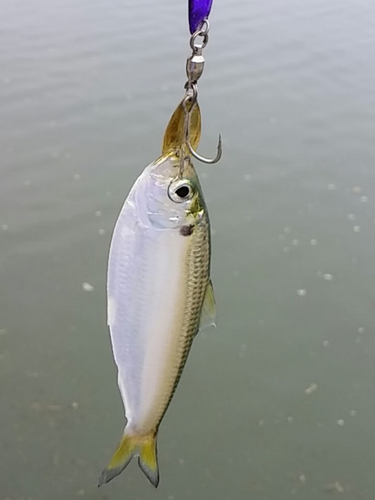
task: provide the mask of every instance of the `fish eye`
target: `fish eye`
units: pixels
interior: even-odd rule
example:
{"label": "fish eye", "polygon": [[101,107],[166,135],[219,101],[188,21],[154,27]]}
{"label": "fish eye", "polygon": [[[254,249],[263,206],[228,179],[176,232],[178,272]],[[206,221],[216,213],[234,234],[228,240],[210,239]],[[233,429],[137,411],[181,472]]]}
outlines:
{"label": "fish eye", "polygon": [[180,203],[191,199],[194,193],[192,185],[188,181],[184,180],[179,180],[181,181],[172,182],[168,190],[168,194],[171,200],[175,202]]}
{"label": "fish eye", "polygon": [[189,186],[185,185],[180,187],[175,191],[175,194],[179,197],[183,199],[188,197],[190,192],[190,190]]}

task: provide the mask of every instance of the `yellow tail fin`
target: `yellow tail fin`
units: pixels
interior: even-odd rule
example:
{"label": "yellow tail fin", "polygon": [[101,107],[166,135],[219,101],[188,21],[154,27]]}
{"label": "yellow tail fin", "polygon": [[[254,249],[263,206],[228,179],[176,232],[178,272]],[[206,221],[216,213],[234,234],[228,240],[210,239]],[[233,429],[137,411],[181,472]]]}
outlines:
{"label": "yellow tail fin", "polygon": [[156,434],[152,433],[144,435],[129,435],[125,434],[121,440],[108,466],[102,473],[99,479],[99,486],[107,483],[122,472],[126,467],[134,456],[138,456],[138,462],[139,466],[154,487],[157,487],[159,482],[159,473],[157,460],[156,439]]}

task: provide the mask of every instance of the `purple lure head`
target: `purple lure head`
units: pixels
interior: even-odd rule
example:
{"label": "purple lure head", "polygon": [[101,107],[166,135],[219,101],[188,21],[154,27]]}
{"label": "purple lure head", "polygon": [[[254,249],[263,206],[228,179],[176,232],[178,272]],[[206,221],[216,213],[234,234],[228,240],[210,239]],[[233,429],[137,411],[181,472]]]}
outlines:
{"label": "purple lure head", "polygon": [[189,23],[190,33],[193,34],[208,17],[210,13],[213,1],[214,0],[189,0]]}

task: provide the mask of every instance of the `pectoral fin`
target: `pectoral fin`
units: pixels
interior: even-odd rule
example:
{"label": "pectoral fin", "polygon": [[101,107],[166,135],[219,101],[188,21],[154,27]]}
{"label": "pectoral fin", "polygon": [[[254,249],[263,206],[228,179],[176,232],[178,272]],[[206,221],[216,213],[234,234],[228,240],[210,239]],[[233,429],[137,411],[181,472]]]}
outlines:
{"label": "pectoral fin", "polygon": [[199,330],[202,330],[210,326],[214,326],[216,329],[216,306],[213,288],[211,280],[210,280],[207,286],[205,297],[202,309]]}

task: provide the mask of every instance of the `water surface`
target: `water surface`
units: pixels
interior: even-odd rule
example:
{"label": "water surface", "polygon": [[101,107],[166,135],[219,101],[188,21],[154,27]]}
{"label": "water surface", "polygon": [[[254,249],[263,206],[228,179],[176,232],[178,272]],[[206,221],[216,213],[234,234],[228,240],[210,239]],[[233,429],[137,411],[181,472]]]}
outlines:
{"label": "water surface", "polygon": [[0,0],[0,389],[1,411],[0,444],[0,500],[70,500],[81,497],[93,500],[193,499],[322,500],[336,494],[351,500],[372,500],[374,491],[375,263],[375,179],[374,174],[375,92],[375,4],[369,0],[216,2],[212,14],[212,35],[206,51],[207,67],[199,89],[203,116],[202,154],[213,155],[219,131],[224,137],[224,157],[218,166],[197,165],[213,225],[213,278],[218,304],[218,330],[201,333],[195,341],[182,381],[161,428],[159,442],[161,485],[155,492],[134,463],[116,480],[98,491],[95,485],[121,434],[124,420],[106,326],[105,274],[111,230],[127,192],[141,169],[159,155],[164,129],[183,92],[185,59],[188,55],[187,2],[138,0],[100,2],[84,0]]}

